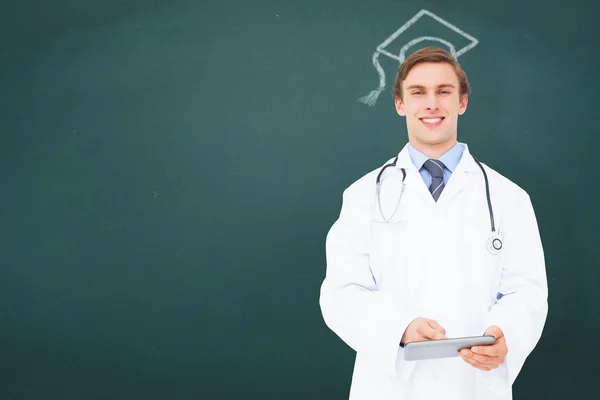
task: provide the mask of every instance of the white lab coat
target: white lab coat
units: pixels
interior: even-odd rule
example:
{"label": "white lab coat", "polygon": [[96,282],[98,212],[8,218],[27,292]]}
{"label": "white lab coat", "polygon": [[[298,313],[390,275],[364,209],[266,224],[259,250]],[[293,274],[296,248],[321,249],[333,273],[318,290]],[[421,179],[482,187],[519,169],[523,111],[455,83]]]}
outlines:
{"label": "white lab coat", "polygon": [[[356,181],[344,191],[341,213],[326,237],[326,277],[321,285],[320,304],[324,320],[328,327],[357,353],[349,395],[350,400],[442,399],[447,400],[512,400],[512,386],[526,359],[540,339],[547,314],[547,285],[544,255],[535,215],[528,193],[483,163],[488,177],[496,229],[502,233],[503,247],[501,254],[491,255],[484,245],[492,233],[483,173],[466,146],[461,160],[436,203],[412,162],[406,145],[398,157],[397,168],[387,168],[385,174],[401,174],[399,167],[406,168],[406,188],[393,225],[373,222],[372,215],[376,202],[375,185],[378,168]],[[508,350],[505,362],[495,370],[487,372],[473,368],[459,357],[435,360],[405,361],[399,342],[407,326],[416,316],[436,319],[446,329],[448,338],[464,336],[482,335],[488,326],[497,325],[504,331]],[[389,217],[397,198],[398,179],[383,182],[381,204]],[[498,292],[505,296],[497,301]]]}

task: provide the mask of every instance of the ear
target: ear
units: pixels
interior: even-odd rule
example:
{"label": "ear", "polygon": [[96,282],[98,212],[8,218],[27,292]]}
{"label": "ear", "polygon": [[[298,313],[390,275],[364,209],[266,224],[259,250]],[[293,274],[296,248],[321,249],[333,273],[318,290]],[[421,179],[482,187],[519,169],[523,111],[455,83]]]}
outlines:
{"label": "ear", "polygon": [[459,104],[459,115],[463,115],[465,112],[467,107],[468,99],[468,95],[464,94],[462,97]]}
{"label": "ear", "polygon": [[397,113],[401,116],[405,116],[406,114],[404,110],[403,103],[401,99],[399,98],[395,98],[395,106]]}

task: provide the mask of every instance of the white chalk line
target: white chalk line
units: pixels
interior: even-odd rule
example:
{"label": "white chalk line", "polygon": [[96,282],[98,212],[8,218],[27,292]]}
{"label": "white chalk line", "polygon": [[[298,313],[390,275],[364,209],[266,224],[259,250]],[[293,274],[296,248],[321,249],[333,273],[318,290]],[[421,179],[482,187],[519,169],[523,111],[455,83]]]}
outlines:
{"label": "white chalk line", "polygon": [[443,39],[435,37],[427,36],[423,36],[412,40],[403,46],[400,52],[399,60],[400,59],[402,63],[405,59],[405,53],[408,49],[414,45],[426,40],[431,41],[438,41],[444,44],[449,48],[452,55],[456,57],[456,50],[453,44]]}
{"label": "white chalk line", "polygon": [[[358,100],[370,106],[375,104],[380,94],[386,87],[386,79],[385,72],[379,62],[379,55],[383,54],[401,63],[404,61],[406,52],[413,46],[425,40],[433,41],[437,41],[446,45],[450,50],[452,55],[457,58],[477,45],[479,41],[459,28],[446,21],[428,10],[422,9],[378,46],[373,56],[372,60],[373,64],[380,76],[380,81],[377,89],[373,90],[366,96],[359,98]],[[423,36],[412,40],[403,46],[398,56],[384,49],[393,41],[415,23],[424,15],[428,16],[471,41],[471,43],[457,51],[452,43],[441,38],[430,36]]]}

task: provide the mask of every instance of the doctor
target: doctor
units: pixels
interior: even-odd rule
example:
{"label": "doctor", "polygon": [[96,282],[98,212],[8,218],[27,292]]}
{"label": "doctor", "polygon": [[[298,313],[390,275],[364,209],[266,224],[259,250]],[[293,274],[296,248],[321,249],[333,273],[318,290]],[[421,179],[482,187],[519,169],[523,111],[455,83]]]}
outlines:
{"label": "doctor", "polygon": [[[356,352],[349,398],[355,400],[443,399],[448,400],[512,400],[512,384],[541,337],[548,310],[548,293],[543,249],[531,200],[524,190],[471,155],[467,145],[457,141],[458,116],[465,114],[470,89],[465,73],[454,57],[442,49],[429,46],[410,55],[399,68],[394,86],[395,109],[406,121],[409,142],[398,155],[356,181],[344,191],[341,212],[326,237],[326,276],[321,286],[320,307],[326,325]],[[431,360],[404,361],[403,344],[410,341],[482,335],[491,333],[496,339],[492,345],[474,347],[455,357]],[[499,239],[500,249],[490,247],[490,239]],[[381,183],[378,197],[376,183],[379,179]]]}

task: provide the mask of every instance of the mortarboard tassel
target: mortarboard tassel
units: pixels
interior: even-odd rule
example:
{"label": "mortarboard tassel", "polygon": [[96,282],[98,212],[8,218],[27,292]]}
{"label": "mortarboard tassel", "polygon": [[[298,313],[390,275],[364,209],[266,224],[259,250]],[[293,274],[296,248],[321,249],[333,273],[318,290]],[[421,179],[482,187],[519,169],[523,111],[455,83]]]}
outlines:
{"label": "mortarboard tassel", "polygon": [[385,88],[385,73],[378,60],[381,52],[377,51],[373,55],[373,64],[377,70],[379,74],[380,78],[380,82],[378,88],[372,91],[366,96],[359,98],[359,101],[370,106],[374,106],[380,94]]}

